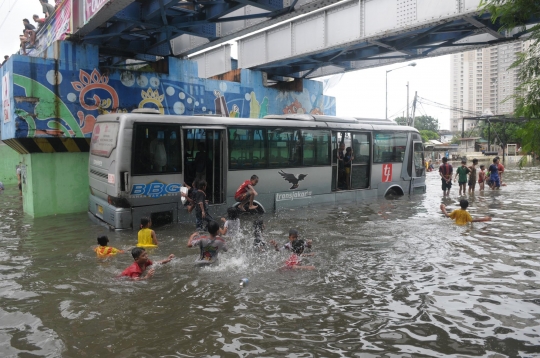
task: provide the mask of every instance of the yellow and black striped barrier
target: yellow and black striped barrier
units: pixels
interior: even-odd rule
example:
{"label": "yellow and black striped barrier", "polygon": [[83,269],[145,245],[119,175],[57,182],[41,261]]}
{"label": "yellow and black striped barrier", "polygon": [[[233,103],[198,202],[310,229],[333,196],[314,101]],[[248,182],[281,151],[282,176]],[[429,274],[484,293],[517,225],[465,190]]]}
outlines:
{"label": "yellow and black striped barrier", "polygon": [[15,138],[2,141],[20,154],[43,153],[77,152],[89,152],[91,138],[69,138],[48,137],[44,138]]}

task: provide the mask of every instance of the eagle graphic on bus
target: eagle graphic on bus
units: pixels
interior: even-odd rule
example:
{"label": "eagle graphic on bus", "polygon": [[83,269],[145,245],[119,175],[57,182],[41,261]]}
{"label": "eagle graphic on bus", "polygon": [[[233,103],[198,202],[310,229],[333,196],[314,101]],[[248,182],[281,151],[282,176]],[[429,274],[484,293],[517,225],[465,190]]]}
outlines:
{"label": "eagle graphic on bus", "polygon": [[290,189],[297,189],[299,186],[299,182],[303,180],[308,175],[306,174],[299,174],[297,178],[295,174],[290,173],[286,173],[281,170],[282,171],[278,172],[284,179],[285,180],[292,184],[293,184]]}

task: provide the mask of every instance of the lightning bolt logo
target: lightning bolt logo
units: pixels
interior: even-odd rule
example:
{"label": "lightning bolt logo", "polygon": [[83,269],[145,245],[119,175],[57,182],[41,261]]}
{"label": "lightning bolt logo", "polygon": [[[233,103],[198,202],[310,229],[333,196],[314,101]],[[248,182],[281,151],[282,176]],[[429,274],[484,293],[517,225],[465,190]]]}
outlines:
{"label": "lightning bolt logo", "polygon": [[382,182],[391,182],[392,180],[392,164],[384,164],[382,170]]}

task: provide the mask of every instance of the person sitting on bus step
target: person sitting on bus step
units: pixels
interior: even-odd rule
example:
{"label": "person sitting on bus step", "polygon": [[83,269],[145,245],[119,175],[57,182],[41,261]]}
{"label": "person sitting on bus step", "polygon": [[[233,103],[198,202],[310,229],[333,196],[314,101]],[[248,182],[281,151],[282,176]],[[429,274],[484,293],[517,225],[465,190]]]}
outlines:
{"label": "person sitting on bus step", "polygon": [[[294,229],[290,229],[288,239],[289,241],[281,246],[279,246],[275,240],[271,240],[269,243],[274,247],[276,251],[286,250],[288,251],[292,251],[292,242],[298,239],[299,234],[298,230]],[[312,245],[312,240],[308,240],[306,241],[302,240],[305,244],[306,248],[311,249]]]}
{"label": "person sitting on bus step", "polygon": [[143,217],[141,221],[140,229],[138,233],[138,240],[137,247],[157,247],[158,245],[157,238],[154,230],[150,229],[152,223],[149,218]]}
{"label": "person sitting on bus step", "polygon": [[219,236],[217,236],[219,232],[219,224],[212,220],[208,222],[208,227],[209,237],[206,235],[202,235],[198,232],[193,233],[188,240],[187,247],[199,246],[200,252],[200,256],[195,265],[206,265],[218,263],[218,255],[221,251],[225,252],[228,251],[227,245],[224,239]]}
{"label": "person sitting on bus step", "polygon": [[486,217],[475,219],[473,219],[467,210],[469,203],[467,199],[460,200],[460,205],[461,209],[454,210],[449,214],[447,213],[446,206],[443,204],[440,205],[440,208],[445,216],[450,218],[454,220],[457,225],[465,225],[469,222],[480,222],[491,221],[491,217]]}
{"label": "person sitting on bus step", "polygon": [[242,211],[246,211],[244,205],[249,202],[249,210],[255,210],[258,206],[253,204],[253,200],[258,194],[253,187],[257,185],[259,179],[257,175],[252,175],[250,179],[245,181],[240,185],[235,194],[235,200],[240,203],[237,208]]}
{"label": "person sitting on bus step", "polygon": [[198,191],[197,187],[199,182],[197,179],[193,179],[192,186],[187,185],[184,181],[183,185],[188,188],[188,194],[182,193],[181,192],[181,196],[186,198],[187,200],[186,204],[188,212],[189,215],[195,207],[195,195]]}
{"label": "person sitting on bus step", "polygon": [[238,235],[240,231],[240,220],[238,216],[238,212],[236,208],[232,207],[227,208],[227,219],[221,218],[224,223],[224,227],[219,230],[219,234],[225,236],[233,237]]}
{"label": "person sitting on bus step", "polygon": [[204,180],[200,180],[198,185],[198,189],[195,195],[195,206],[196,226],[196,230],[203,231],[209,222],[214,220],[208,212],[208,203],[206,199],[205,191],[208,183]]}
{"label": "person sitting on bus step", "polygon": [[[143,273],[147,267],[153,265],[153,261],[149,260],[146,252],[144,248],[135,247],[130,251],[134,260],[134,263],[124,270],[119,276],[126,276],[135,281],[148,279],[152,277],[155,272],[154,268],[150,269],[147,274],[143,277],[141,277]],[[174,258],[174,254],[170,254],[167,259],[162,260],[157,262],[157,264],[165,264],[169,262]]]}
{"label": "person sitting on bus step", "polygon": [[351,147],[346,147],[346,152],[343,159],[345,171],[346,186],[348,190],[351,190],[351,172],[352,162],[354,159],[354,155]]}
{"label": "person sitting on bus step", "polygon": [[94,250],[99,258],[104,258],[106,257],[113,256],[119,253],[123,253],[126,251],[121,250],[108,246],[109,240],[107,236],[106,235],[102,235],[97,238],[98,246]]}

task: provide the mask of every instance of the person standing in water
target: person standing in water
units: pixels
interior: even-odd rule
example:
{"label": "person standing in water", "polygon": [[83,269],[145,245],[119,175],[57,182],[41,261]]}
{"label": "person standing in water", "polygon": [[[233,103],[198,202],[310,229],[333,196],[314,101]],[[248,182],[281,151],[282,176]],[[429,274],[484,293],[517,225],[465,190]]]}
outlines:
{"label": "person standing in water", "polygon": [[477,173],[476,175],[477,170],[476,166],[478,163],[478,159],[473,159],[472,164],[469,168],[470,173],[469,174],[469,179],[468,183],[469,195],[474,194],[477,178]]}
{"label": "person standing in water", "polygon": [[443,195],[446,196],[448,195],[452,185],[452,179],[453,169],[451,164],[447,163],[448,161],[447,157],[443,157],[442,159],[443,165],[442,163],[439,167],[439,174],[441,178],[442,184]]}
{"label": "person standing in water", "polygon": [[490,182],[491,182],[490,186],[492,190],[499,189],[500,189],[500,178],[498,172],[498,159],[494,157],[493,161],[493,165],[492,163],[489,168],[490,176]]}

